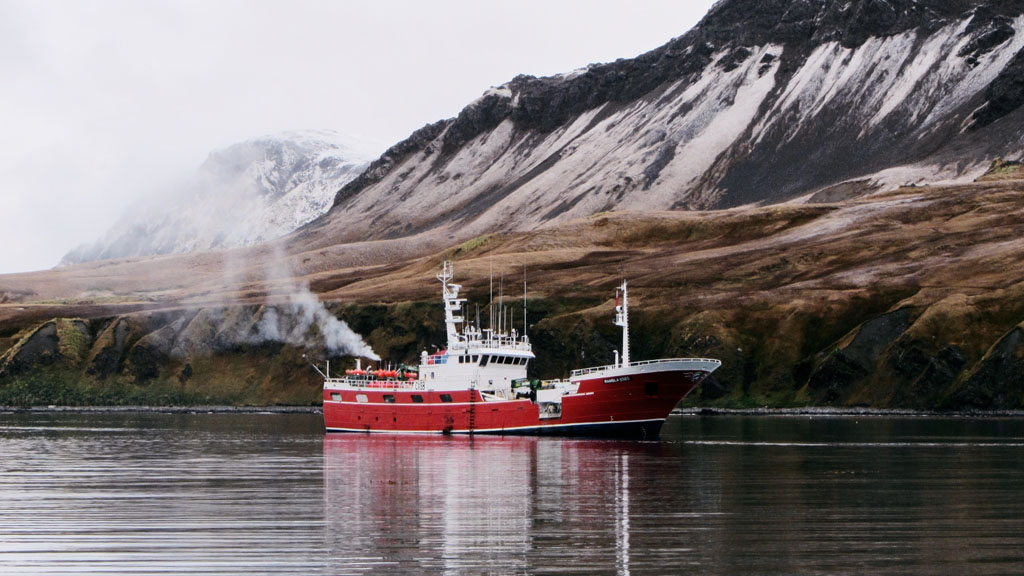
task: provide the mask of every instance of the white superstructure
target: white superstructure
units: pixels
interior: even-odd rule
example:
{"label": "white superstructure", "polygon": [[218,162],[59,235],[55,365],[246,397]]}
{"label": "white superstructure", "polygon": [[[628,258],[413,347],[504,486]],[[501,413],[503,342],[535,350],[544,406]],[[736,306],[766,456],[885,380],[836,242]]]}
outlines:
{"label": "white superstructure", "polygon": [[708,359],[669,359],[629,362],[628,305],[625,282],[620,286],[622,300],[616,302],[616,324],[623,328],[623,351],[621,361],[617,350],[614,365],[574,370],[568,380],[527,380],[527,365],[534,356],[529,339],[512,328],[504,306],[491,306],[489,328],[481,329],[479,319],[469,326],[463,316],[464,299],[458,297],[462,286],[452,283],[453,269],[447,261],[437,278],[441,281],[446,327],[447,348],[431,354],[422,352],[418,369],[407,367],[362,370],[359,363],[342,378],[326,378],[324,388],[324,420],[328,431],[432,433],[557,434],[591,434],[646,437],[656,434],[675,405],[721,363]]}
{"label": "white superstructure", "polygon": [[430,355],[426,350],[421,353],[419,371],[413,379],[389,370],[362,370],[359,366],[343,378],[328,378],[324,385],[334,387],[341,385],[380,387],[381,382],[392,384],[394,388],[410,388],[437,391],[475,389],[483,394],[505,399],[512,399],[512,382],[526,379],[528,362],[535,357],[529,338],[508,325],[503,308],[499,308],[497,321],[492,313],[491,327],[481,329],[478,324],[466,326],[463,311],[464,298],[459,297],[461,285],[451,283],[454,273],[452,264],[446,261],[437,277],[441,281],[447,341],[447,348]]}

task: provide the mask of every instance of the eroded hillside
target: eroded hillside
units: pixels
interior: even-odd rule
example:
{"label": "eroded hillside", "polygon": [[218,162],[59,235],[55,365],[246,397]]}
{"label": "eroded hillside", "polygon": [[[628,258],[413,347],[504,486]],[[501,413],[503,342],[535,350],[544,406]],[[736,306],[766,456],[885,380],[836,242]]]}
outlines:
{"label": "eroded hillside", "polygon": [[[1024,182],[1008,178],[955,186],[912,187],[834,203],[796,204],[706,212],[606,213],[529,232],[490,235],[424,254],[381,245],[373,250],[389,256],[365,267],[351,265],[364,246],[326,248],[314,269],[302,268],[309,251],[288,254],[299,281],[305,282],[382,357],[396,361],[413,361],[421,350],[444,343],[435,273],[442,259],[452,259],[471,306],[486,303],[490,276],[503,280],[508,301],[520,302],[524,266],[529,284],[526,317],[538,357],[530,372],[541,377],[564,376],[570,368],[610,361],[619,337],[611,321],[613,288],[623,276],[631,283],[634,358],[697,356],[721,358],[724,365],[691,402],[721,405],[843,405],[928,408],[1024,408],[1024,340],[1021,336],[1024,319]],[[251,333],[269,307],[284,302],[274,283],[251,274],[225,304],[226,285],[214,290],[217,265],[183,257],[161,260],[164,273],[194,271],[174,291],[149,287],[136,275],[153,262],[123,262],[105,277],[94,268],[68,269],[60,279],[41,274],[51,284],[47,302],[32,298],[32,274],[1,278],[0,388],[9,402],[33,382],[56,377],[71,378],[85,390],[117,390],[144,400],[151,389],[174,401],[220,401],[246,403],[316,403],[318,379],[301,354],[325,359],[322,351],[276,342],[252,342],[226,336]],[[117,275],[136,281],[131,298],[108,295],[103,303],[94,298],[98,284],[121,283]]]}
{"label": "eroded hillside", "polygon": [[818,193],[847,198],[912,183],[971,182],[997,157],[1019,157],[1023,150],[1021,81],[1024,76],[1024,3],[1016,0],[925,1],[921,0],[723,0],[693,30],[646,54],[545,78],[521,76],[486,92],[454,118],[431,123],[388,151],[339,192],[330,213],[313,225],[334,229],[344,241],[397,238],[436,230],[460,241],[486,233],[530,230],[547,223],[563,223],[603,211],[699,210],[783,202]]}

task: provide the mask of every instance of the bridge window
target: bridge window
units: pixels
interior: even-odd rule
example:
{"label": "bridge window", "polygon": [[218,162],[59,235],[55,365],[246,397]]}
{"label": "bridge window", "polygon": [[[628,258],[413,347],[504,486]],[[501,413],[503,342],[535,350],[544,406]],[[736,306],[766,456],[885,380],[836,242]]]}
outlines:
{"label": "bridge window", "polygon": [[488,355],[482,355],[481,357],[480,366],[486,366],[488,363]]}

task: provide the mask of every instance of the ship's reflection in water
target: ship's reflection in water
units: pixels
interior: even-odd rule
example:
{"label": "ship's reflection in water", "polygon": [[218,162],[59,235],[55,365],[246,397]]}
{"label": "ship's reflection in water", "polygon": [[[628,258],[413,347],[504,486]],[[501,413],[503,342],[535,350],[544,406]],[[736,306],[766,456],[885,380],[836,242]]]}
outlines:
{"label": "ship's reflection in water", "polygon": [[1024,574],[1024,418],[772,417],[670,417],[658,442],[624,442],[552,438],[326,435],[317,415],[27,414],[0,415],[0,574],[477,574],[667,574]]}
{"label": "ship's reflection in water", "polygon": [[467,571],[526,572],[541,568],[558,571],[630,573],[631,516],[655,514],[665,501],[645,493],[646,500],[638,505],[631,504],[631,490],[643,485],[643,478],[631,478],[631,459],[655,458],[669,447],[658,443],[618,442],[540,438],[436,437],[374,435],[328,435],[325,439],[325,510],[328,538],[340,572],[392,570],[397,573],[438,572],[462,573]]}
{"label": "ship's reflection in water", "polygon": [[1024,431],[1024,420],[893,418],[671,418],[658,442],[623,442],[574,439],[328,435],[324,440],[326,564],[338,572],[656,574],[689,571],[704,573],[851,573],[892,574],[919,573],[1024,573]]}

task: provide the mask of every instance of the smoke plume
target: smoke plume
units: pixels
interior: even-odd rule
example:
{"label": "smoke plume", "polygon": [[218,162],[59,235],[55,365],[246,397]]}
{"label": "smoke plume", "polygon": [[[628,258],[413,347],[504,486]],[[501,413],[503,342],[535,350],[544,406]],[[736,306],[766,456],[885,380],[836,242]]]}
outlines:
{"label": "smoke plume", "polygon": [[379,357],[367,343],[343,321],[336,318],[310,289],[308,283],[296,280],[280,241],[266,244],[267,252],[262,259],[261,266],[247,269],[250,274],[256,273],[257,277],[247,276],[245,272],[247,262],[242,264],[229,262],[224,267],[225,280],[231,285],[240,286],[248,280],[262,281],[268,293],[267,301],[255,320],[237,335],[238,341],[250,344],[259,344],[267,342],[279,342],[311,350],[325,350],[330,356],[351,355],[379,361]]}
{"label": "smoke plume", "polygon": [[305,284],[300,284],[289,294],[287,303],[266,306],[260,319],[254,326],[255,331],[254,338],[257,342],[273,341],[286,343],[298,347],[313,348],[324,347],[331,356],[347,354],[380,361],[379,357],[368,344],[343,321],[336,318]]}

